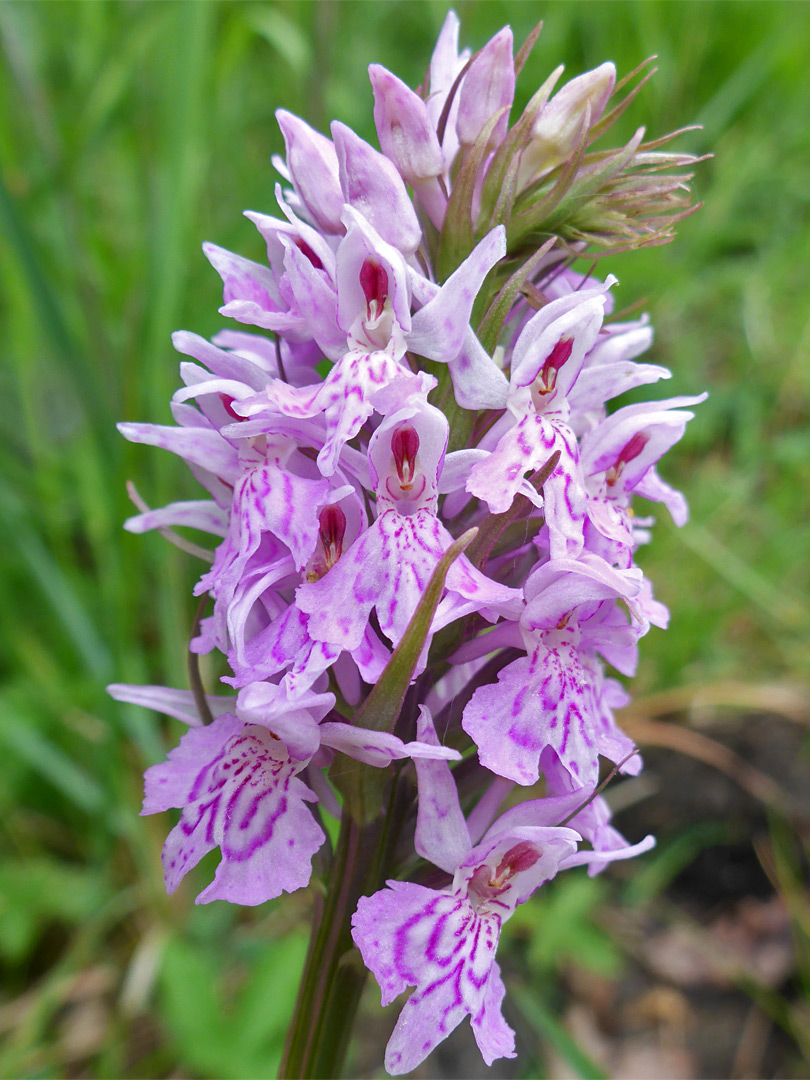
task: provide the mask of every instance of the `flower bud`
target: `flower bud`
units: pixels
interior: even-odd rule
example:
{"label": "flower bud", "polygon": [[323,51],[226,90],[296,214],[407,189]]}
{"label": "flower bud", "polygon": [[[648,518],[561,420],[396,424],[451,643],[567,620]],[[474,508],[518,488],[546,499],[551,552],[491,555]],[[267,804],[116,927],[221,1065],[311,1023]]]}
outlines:
{"label": "flower bud", "polygon": [[[474,58],[465,76],[461,87],[456,129],[460,143],[464,146],[473,145],[486,124],[502,109],[511,107],[515,90],[515,75],[513,57],[513,37],[510,27],[505,27],[488,42]],[[494,147],[503,140],[508,128],[508,115],[504,113],[490,137],[490,147]]]}
{"label": "flower bud", "polygon": [[368,68],[374,94],[374,118],[380,144],[384,154],[393,162],[406,182],[412,185],[417,181],[439,176],[443,170],[443,159],[435,129],[430,122],[424,101],[399,79],[380,65],[373,64]]}
{"label": "flower bud", "polygon": [[339,167],[339,176],[344,201],[359,211],[384,240],[406,254],[415,251],[421,239],[421,229],[413,206],[404,183],[392,162],[369,145],[344,124],[334,121],[331,126]]}
{"label": "flower bud", "polygon": [[518,182],[519,189],[525,189],[530,183],[566,160],[576,147],[586,106],[590,106],[590,120],[591,126],[600,118],[613,91],[616,74],[614,63],[606,62],[597,68],[570,81],[564,85],[542,111],[533,126],[531,139],[523,152]]}
{"label": "flower bud", "polygon": [[314,224],[328,234],[342,234],[344,230],[340,217],[344,200],[340,188],[337,157],[333,143],[299,118],[284,110],[278,109],[275,114],[284,138],[287,154],[287,163],[295,190],[304,205]]}
{"label": "flower bud", "polygon": [[447,204],[447,195],[439,179],[444,170],[445,160],[426,103],[399,79],[379,65],[370,65],[369,72],[375,97],[374,118],[382,151],[395,165],[403,178],[413,189],[414,193],[437,229],[441,229]]}

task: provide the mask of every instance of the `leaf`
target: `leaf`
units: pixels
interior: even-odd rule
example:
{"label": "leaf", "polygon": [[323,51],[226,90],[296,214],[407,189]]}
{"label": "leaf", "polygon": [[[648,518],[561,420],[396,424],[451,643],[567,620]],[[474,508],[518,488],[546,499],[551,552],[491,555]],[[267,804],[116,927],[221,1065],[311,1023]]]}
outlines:
{"label": "leaf", "polygon": [[557,973],[566,964],[574,964],[579,968],[605,977],[618,976],[622,966],[622,954],[610,936],[592,917],[605,893],[605,882],[577,872],[557,881],[553,888],[541,891],[515,913],[512,922],[515,929],[528,937],[526,951],[534,979]]}
{"label": "leaf", "polygon": [[[46,339],[52,345],[54,361],[60,365],[79,390],[89,417],[96,421],[110,415],[104,385],[96,378],[88,357],[76,344],[60,297],[43,265],[46,260],[41,257],[33,236],[14,198],[8,190],[0,173],[0,226],[16,258],[21,276],[26,280],[28,293],[35,308]],[[96,437],[109,448],[114,437],[111,427],[97,424]]]}
{"label": "leaf", "polygon": [[506,106],[494,114],[481,131],[474,145],[465,153],[463,161],[453,185],[446,211],[440,239],[440,246],[437,261],[437,277],[439,282],[444,282],[458,268],[474,248],[474,233],[472,215],[472,208],[479,169],[483,162],[491,134],[503,115],[509,112]]}
{"label": "leaf", "polygon": [[[521,215],[532,222],[528,227],[546,231],[561,229],[570,213],[580,213],[586,200],[596,195],[611,179],[632,162],[643,137],[643,129],[639,129],[624,147],[602,160],[592,168],[588,166],[588,158],[584,163],[586,167],[577,174],[577,170],[584,161],[576,152],[566,167],[566,171],[573,161],[577,163],[570,175],[570,182],[563,186],[558,199],[553,197],[557,186],[549,196]],[[584,141],[580,145],[584,151]],[[564,172],[558,184],[562,182]]]}
{"label": "leaf", "polygon": [[702,822],[680,833],[667,843],[658,845],[656,849],[648,855],[627,884],[624,896],[626,903],[634,908],[653,902],[683,870],[693,862],[702,851],[718,845],[732,843],[733,831],[726,822]]}
{"label": "leaf", "polygon": [[305,78],[307,74],[313,70],[314,62],[310,41],[297,23],[293,21],[278,7],[268,7],[257,5],[250,5],[246,10],[248,21],[252,28],[272,46],[289,64],[292,70],[298,78]]}
{"label": "leaf", "polygon": [[491,355],[498,342],[505,321],[522,287],[534,272],[542,259],[556,243],[556,237],[551,237],[528,259],[511,276],[500,290],[490,305],[478,326],[477,335],[484,349]]}
{"label": "leaf", "polygon": [[[562,167],[551,189],[542,194],[547,185],[541,185],[540,193],[531,189],[517,200],[518,212],[511,217],[507,228],[508,246],[510,250],[531,232],[553,232],[558,222],[563,223],[571,205],[576,205],[577,201],[571,196],[575,183],[583,184],[580,168],[587,143],[588,126],[590,121],[590,106],[586,105],[583,116],[577,145]],[[588,174],[589,182],[593,174]]]}
{"label": "leaf", "polygon": [[37,773],[49,781],[71,802],[89,814],[97,813],[104,809],[107,800],[103,790],[96,780],[35,726],[36,722],[16,709],[13,701],[6,697],[0,699],[0,749],[15,754]]}
{"label": "leaf", "polygon": [[[245,1056],[244,1075],[257,1076],[256,1068],[266,1068],[271,1075],[275,1075],[293,1010],[295,998],[307,951],[308,935],[304,930],[297,930],[273,941],[263,942],[253,961],[252,973],[239,997],[231,1028],[231,1040],[238,1042]],[[272,1047],[272,1056],[279,1060],[261,1064],[268,1056],[267,1047]],[[248,1068],[248,1057],[256,1063]]]}
{"label": "leaf", "polygon": [[213,956],[190,942],[175,938],[168,943],[164,952],[160,978],[162,1011],[164,1019],[178,1045],[184,1064],[207,1075],[235,1075],[229,1071],[229,1056],[224,1051],[229,1036],[227,1023],[223,1013],[220,988],[221,968]]}
{"label": "leaf", "polygon": [[0,480],[0,505],[5,523],[6,542],[16,548],[21,561],[25,564],[34,582],[38,587],[44,600],[49,604],[55,617],[64,627],[66,636],[81,661],[99,682],[109,680],[113,669],[111,657],[107,647],[88,613],[86,600],[54,557],[34,528],[19,498],[13,489]]}
{"label": "leaf", "polygon": [[519,76],[543,28],[542,19],[534,26],[516,54],[514,61],[515,78]]}

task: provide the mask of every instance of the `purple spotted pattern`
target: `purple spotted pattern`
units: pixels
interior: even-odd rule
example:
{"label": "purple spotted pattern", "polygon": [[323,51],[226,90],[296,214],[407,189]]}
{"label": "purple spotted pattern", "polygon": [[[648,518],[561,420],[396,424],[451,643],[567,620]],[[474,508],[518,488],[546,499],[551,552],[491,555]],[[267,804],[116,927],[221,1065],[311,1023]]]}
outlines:
{"label": "purple spotted pattern", "polygon": [[302,765],[289,757],[285,745],[268,731],[225,714],[207,727],[190,729],[165,763],[146,770],[144,813],[152,813],[172,807],[183,807],[181,817],[166,841],[162,858],[167,890],[173,893],[186,873],[208,852],[219,846],[223,855],[213,881],[198,896],[199,903],[220,899],[255,905],[301,887],[310,879],[311,859],[326,838],[305,805],[316,797],[295,775]]}
{"label": "purple spotted pattern", "polygon": [[518,905],[543,883],[555,875],[560,861],[575,851],[579,835],[570,829],[518,828],[474,848],[456,871],[452,886],[438,892],[413,883],[390,881],[386,889],[369,898],[362,898],[353,919],[353,938],[381,987],[383,1004],[387,1004],[411,985],[416,988],[406,1002],[387,1047],[385,1065],[392,1076],[410,1072],[468,1015],[483,1059],[489,1066],[496,1057],[514,1057],[514,1034],[502,1018],[501,1005],[505,992],[495,956],[502,925]]}

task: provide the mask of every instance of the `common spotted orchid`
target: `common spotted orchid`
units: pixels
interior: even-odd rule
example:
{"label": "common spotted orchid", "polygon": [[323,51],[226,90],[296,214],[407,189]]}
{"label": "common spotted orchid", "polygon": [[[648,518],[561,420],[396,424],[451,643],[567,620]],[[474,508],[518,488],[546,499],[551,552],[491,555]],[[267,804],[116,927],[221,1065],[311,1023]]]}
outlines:
{"label": "common spotted orchid", "polygon": [[[424,86],[414,91],[379,64],[370,67],[379,150],[337,120],[325,134],[282,109],[276,114],[286,149],[275,194],[278,212],[248,211],[267,249],[258,263],[208,243],[203,250],[223,283],[222,316],[234,321],[210,342],[186,331],[175,334],[182,384],[172,402],[173,425],[122,423],[123,436],[183,457],[207,495],[152,510],[141,501],[126,528],[158,531],[208,562],[195,590],[201,601],[189,642],[191,690],[111,685],[115,698],[156,709],[189,725],[178,746],[146,772],[143,812],[181,811],[162,853],[166,888],[173,892],[207,852],[219,848],[220,863],[196,900],[256,905],[318,880],[323,897],[282,1068],[283,1076],[337,1075],[365,969],[343,961],[353,942],[388,1002],[411,988],[386,1051],[386,1066],[393,1076],[413,1070],[467,1015],[485,1063],[515,1055],[516,1041],[500,1010],[508,983],[495,960],[500,935],[512,912],[558,874],[587,863],[590,874],[649,849],[652,837],[630,845],[614,827],[599,781],[607,769],[635,776],[643,763],[615,714],[629,699],[619,678],[635,673],[640,638],[669,618],[634,559],[637,546],[651,538],[652,518],[635,516],[635,497],[664,503],[679,526],[687,520],[686,500],[656,472],[663,454],[679,440],[702,395],[626,405],[615,398],[669,377],[666,367],[637,360],[653,343],[647,316],[621,322],[612,313],[619,282],[573,268],[589,252],[664,243],[687,211],[690,154],[661,152],[638,132],[623,148],[590,150],[625,106],[610,62],[560,85],[557,68],[516,116],[516,79],[525,57],[506,26],[477,52],[459,51],[459,21],[451,11],[443,23]],[[224,693],[206,693],[197,660],[213,650],[222,654]],[[177,534],[187,527],[214,538],[207,549]],[[325,817],[339,818],[333,849]]]}

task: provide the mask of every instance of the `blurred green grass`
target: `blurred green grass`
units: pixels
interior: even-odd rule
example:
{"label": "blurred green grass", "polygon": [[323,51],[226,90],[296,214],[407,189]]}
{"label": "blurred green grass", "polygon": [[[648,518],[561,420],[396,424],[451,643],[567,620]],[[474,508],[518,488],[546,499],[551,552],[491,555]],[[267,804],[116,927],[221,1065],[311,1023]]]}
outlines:
{"label": "blurred green grass", "polygon": [[[140,771],[165,753],[164,727],[151,715],[106,700],[107,681],[177,682],[182,678],[197,566],[156,536],[132,537],[120,529],[129,509],[124,482],[131,477],[151,505],[193,495],[194,484],[177,460],[123,442],[114,429],[116,419],[166,422],[178,364],[168,336],[179,327],[210,335],[221,326],[219,281],[198,250],[204,239],[261,259],[261,240],[239,213],[244,208],[274,212],[272,154],[283,149],[272,112],[281,105],[322,128],[335,116],[373,140],[367,63],[379,61],[416,86],[447,7],[439,3],[255,2],[6,2],[0,5],[0,309],[5,357],[0,369],[0,517],[4,523],[0,610],[0,739],[5,781],[0,787],[0,943],[6,1004],[27,993],[20,1023],[12,1011],[0,1067],[4,1075],[62,1075],[84,1062],[89,1075],[250,1075],[271,1074],[292,993],[301,902],[293,896],[268,914],[191,908],[191,888],[167,901],[158,872],[164,823],[138,820]],[[506,21],[521,41],[539,15],[546,25],[520,82],[523,100],[560,60],[571,75],[613,58],[622,74],[655,52],[660,73],[621,123],[624,136],[643,123],[653,135],[697,121],[704,129],[682,137],[679,146],[716,155],[699,168],[694,187],[705,208],[683,224],[675,245],[616,257],[604,264],[620,278],[619,307],[645,297],[657,333],[653,358],[675,372],[665,393],[711,392],[664,472],[690,499],[693,521],[681,531],[661,517],[643,564],[674,616],[667,634],[654,631],[644,644],[637,693],[730,680],[806,684],[810,678],[810,132],[809,6],[797,3],[649,3],[458,3],[464,42],[477,48]],[[60,1020],[82,972],[106,970],[114,1003],[95,1046],[68,1048]],[[226,1063],[230,1028],[193,1020],[223,1011],[263,1018],[248,1050]]]}

